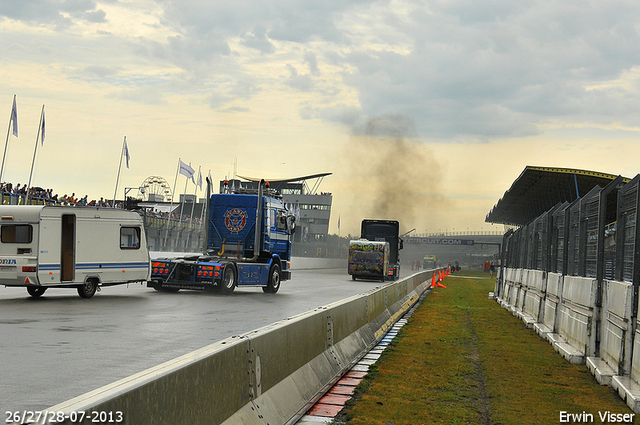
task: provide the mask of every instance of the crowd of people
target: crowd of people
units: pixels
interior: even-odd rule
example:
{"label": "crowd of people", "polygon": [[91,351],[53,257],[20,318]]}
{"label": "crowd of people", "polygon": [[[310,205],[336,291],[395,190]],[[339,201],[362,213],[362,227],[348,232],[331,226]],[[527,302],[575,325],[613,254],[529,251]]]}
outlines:
{"label": "crowd of people", "polygon": [[[67,194],[60,196],[51,189],[46,189],[39,187],[31,187],[29,190],[29,200],[35,200],[42,201],[47,204],[53,204],[69,206],[87,206],[112,207],[112,200],[107,200],[102,197],[98,200],[88,200],[88,195],[81,197],[77,197],[75,193]],[[16,184],[15,186],[11,183],[0,183],[0,192],[3,198],[2,204],[20,204],[24,203],[24,199],[27,192],[27,185]],[[149,208],[146,212],[147,216],[175,221],[192,222],[196,224],[202,224],[203,220],[199,217],[190,217],[190,207],[185,207],[181,218],[179,213],[175,212],[171,213]],[[116,201],[115,208],[122,208],[123,206],[121,202]],[[16,200],[7,199],[7,197],[12,197]]]}
{"label": "crowd of people", "polygon": [[[26,197],[28,188],[29,194],[29,199],[36,199],[45,201],[45,203],[51,203],[65,205],[76,205],[110,207],[112,206],[110,202],[101,197],[100,200],[88,200],[88,195],[78,198],[74,192],[70,195],[66,194],[60,196],[51,189],[46,189],[39,187],[35,187],[27,188],[26,184],[22,185],[18,182],[15,186],[11,183],[4,182],[0,184],[0,192],[5,196],[9,195],[19,199]],[[12,203],[4,200],[3,203]]]}

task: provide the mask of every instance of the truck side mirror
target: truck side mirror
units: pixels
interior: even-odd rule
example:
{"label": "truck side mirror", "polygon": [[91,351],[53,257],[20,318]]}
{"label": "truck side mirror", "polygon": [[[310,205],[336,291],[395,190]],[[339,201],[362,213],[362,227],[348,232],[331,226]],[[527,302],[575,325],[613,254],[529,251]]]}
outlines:
{"label": "truck side mirror", "polygon": [[403,249],[403,240],[401,239],[400,238],[399,249]]}
{"label": "truck side mirror", "polygon": [[293,216],[288,216],[287,219],[287,226],[289,230],[289,234],[294,234],[296,225],[295,222],[295,217]]}

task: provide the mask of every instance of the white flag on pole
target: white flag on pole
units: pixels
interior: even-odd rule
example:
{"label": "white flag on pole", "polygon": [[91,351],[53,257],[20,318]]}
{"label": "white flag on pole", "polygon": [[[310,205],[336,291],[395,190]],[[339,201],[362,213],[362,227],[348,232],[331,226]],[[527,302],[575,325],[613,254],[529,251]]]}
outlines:
{"label": "white flag on pole", "polygon": [[130,157],[128,149],[128,146],[125,137],[124,144],[124,155],[126,159],[126,166],[129,170],[129,163]]}
{"label": "white flag on pole", "polygon": [[199,186],[200,190],[202,190],[202,176],[199,168],[198,175],[198,181],[197,185]]}
{"label": "white flag on pole", "polygon": [[16,96],[14,95],[12,110],[11,115],[11,120],[13,131],[13,135],[18,138],[18,130],[17,111]]}
{"label": "white flag on pole", "polygon": [[186,164],[180,160],[180,164],[179,173],[193,180],[195,171],[191,166]]}

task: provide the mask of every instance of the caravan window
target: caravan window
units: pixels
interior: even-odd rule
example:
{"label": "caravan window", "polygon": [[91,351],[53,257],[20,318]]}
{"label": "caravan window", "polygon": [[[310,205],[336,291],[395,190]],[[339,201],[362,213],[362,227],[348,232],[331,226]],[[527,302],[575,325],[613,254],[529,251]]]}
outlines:
{"label": "caravan window", "polygon": [[3,243],[31,243],[33,235],[33,229],[31,225],[22,224],[18,225],[10,225],[1,225],[0,238]]}
{"label": "caravan window", "polygon": [[140,249],[140,236],[141,232],[139,227],[122,227],[120,234],[120,249]]}

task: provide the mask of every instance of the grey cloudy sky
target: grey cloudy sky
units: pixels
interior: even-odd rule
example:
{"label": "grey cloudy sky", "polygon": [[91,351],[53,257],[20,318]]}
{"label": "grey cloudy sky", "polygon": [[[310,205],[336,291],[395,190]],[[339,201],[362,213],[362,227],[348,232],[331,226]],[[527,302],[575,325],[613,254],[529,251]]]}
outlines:
{"label": "grey cloudy sky", "polygon": [[357,234],[360,218],[378,215],[401,219],[407,230],[426,231],[500,229],[483,222],[486,214],[527,164],[588,169],[633,177],[638,172],[640,3],[629,1],[539,1],[533,2],[452,0],[448,1],[318,1],[103,0],[0,0],[0,104],[4,96],[7,122],[14,93],[18,98],[20,135],[11,138],[5,177],[14,183],[27,181],[41,106],[45,104],[48,138],[38,154],[34,184],[96,198],[113,196],[122,140],[126,134],[131,154],[131,168],[123,170],[118,191],[120,198],[125,187],[136,187],[149,175],[163,176],[173,187],[178,157],[220,180],[232,173],[235,160],[238,174],[276,179],[331,171],[319,190],[335,194],[331,231],[336,232],[337,216],[341,215],[342,233]]}

